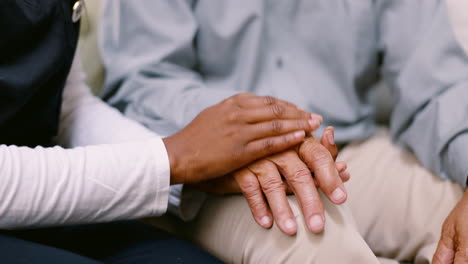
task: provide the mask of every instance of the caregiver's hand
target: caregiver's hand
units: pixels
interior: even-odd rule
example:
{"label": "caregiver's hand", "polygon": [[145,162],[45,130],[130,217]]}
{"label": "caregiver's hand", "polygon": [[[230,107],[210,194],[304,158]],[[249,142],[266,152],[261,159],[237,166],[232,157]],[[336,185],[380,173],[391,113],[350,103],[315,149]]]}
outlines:
{"label": "caregiver's hand", "polygon": [[[289,235],[294,235],[297,231],[297,223],[287,200],[285,192],[286,185],[283,181],[280,172],[284,177],[287,183],[296,196],[301,207],[308,229],[315,234],[323,230],[325,222],[324,209],[322,201],[318,191],[319,187],[334,204],[342,204],[347,200],[347,194],[342,181],[349,180],[349,173],[344,172],[346,165],[341,163],[337,169],[335,162],[337,150],[333,137],[333,128],[329,127],[324,132],[321,142],[312,137],[304,141],[296,151],[289,151],[281,153],[255,163],[236,173],[235,178],[248,202],[254,217],[258,224],[269,229],[273,223],[273,217],[282,232]],[[340,177],[339,169],[343,171]],[[312,169],[315,179],[311,175]]]}
{"label": "caregiver's hand", "polygon": [[433,264],[449,264],[456,263],[454,264],[468,263],[468,191],[465,191],[464,195],[445,221],[442,230],[442,234],[435,254],[433,258]]}
{"label": "caregiver's hand", "polygon": [[320,124],[311,114],[299,109],[293,104],[270,97],[261,97],[250,94],[240,94],[231,97],[216,105],[208,108],[200,113],[189,125],[179,132],[169,137],[163,139],[168,153],[171,169],[171,184],[186,183],[195,183],[217,177],[228,173],[260,158],[285,150],[302,142],[306,133],[318,128]]}

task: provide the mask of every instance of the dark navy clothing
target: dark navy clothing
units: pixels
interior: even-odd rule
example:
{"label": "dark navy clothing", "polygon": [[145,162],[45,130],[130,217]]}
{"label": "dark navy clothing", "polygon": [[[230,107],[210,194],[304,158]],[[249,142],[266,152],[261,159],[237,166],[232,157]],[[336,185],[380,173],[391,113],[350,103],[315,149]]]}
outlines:
{"label": "dark navy clothing", "polygon": [[79,35],[79,23],[72,23],[72,6],[75,1],[67,0],[0,0],[0,29],[2,33],[0,41],[0,143],[10,145],[10,144],[25,146],[50,145],[52,138],[57,134],[62,93],[66,79],[71,67]]}
{"label": "dark navy clothing", "polygon": [[[50,146],[53,138],[57,134],[63,89],[73,61],[78,40],[79,24],[72,21],[72,12],[75,1],[67,0],[0,0],[0,144],[27,146]],[[0,263],[168,263],[220,263],[216,259],[190,243],[177,239],[170,235],[153,227],[134,221],[102,224],[18,231],[0,231]]]}
{"label": "dark navy clothing", "polygon": [[125,264],[134,264],[171,263],[178,264],[199,263],[208,264],[221,262],[190,243],[176,238],[169,234],[137,221],[125,221],[105,224],[84,225],[80,226],[45,229],[29,231],[21,231],[11,232],[9,236],[0,235],[0,263],[17,263],[40,264],[44,263],[53,264],[59,263],[76,264],[114,263]]}

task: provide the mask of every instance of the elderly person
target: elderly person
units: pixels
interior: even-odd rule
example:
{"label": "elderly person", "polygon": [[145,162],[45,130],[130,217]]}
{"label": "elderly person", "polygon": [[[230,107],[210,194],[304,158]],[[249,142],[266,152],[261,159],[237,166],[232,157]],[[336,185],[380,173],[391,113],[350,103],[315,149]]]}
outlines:
{"label": "elderly person", "polygon": [[[325,140],[307,140],[299,147],[256,162],[224,178],[224,182],[210,183],[208,191],[220,193],[243,191],[254,217],[253,221],[249,208],[241,196],[210,197],[203,206],[188,235],[226,262],[273,263],[280,262],[303,263],[376,263],[376,256],[401,261],[430,262],[435,254],[443,222],[447,219],[434,261],[440,263],[467,260],[468,228],[465,222],[468,216],[468,194],[463,195],[468,175],[468,58],[454,36],[449,20],[446,3],[442,0],[367,0],[363,1],[297,0],[285,1],[263,0],[209,0],[135,1],[113,0],[106,3],[104,16],[102,50],[108,75],[103,97],[128,116],[163,135],[178,131],[203,109],[241,91],[274,96],[291,101],[303,108],[322,115],[325,126],[335,126],[325,130]],[[375,111],[373,88],[379,77],[385,79],[396,96],[389,131],[378,128],[373,117]],[[346,185],[331,164],[330,154],[325,151],[327,145],[346,144],[339,158],[348,161],[353,179]],[[195,214],[202,199],[187,188],[180,186],[171,190],[171,199],[181,202],[180,207],[193,209],[191,215],[182,215],[186,220]],[[285,198],[288,186],[297,196]],[[309,184],[311,180],[317,181],[317,188]],[[347,206],[339,206],[347,199]],[[176,214],[180,208],[172,208]]]}

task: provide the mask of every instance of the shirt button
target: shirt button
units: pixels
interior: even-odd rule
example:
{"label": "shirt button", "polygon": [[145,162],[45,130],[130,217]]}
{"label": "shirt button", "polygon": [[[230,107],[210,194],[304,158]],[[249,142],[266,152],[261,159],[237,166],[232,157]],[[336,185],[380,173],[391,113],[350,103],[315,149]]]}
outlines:
{"label": "shirt button", "polygon": [[277,68],[281,68],[279,69],[283,68],[283,59],[281,58],[277,58],[276,63]]}

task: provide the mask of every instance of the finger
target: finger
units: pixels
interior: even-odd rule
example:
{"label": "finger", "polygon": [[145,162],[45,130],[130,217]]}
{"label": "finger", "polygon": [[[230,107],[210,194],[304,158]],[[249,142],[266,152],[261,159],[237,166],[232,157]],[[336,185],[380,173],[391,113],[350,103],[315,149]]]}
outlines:
{"label": "finger", "polygon": [[351,176],[349,172],[345,170],[348,168],[346,163],[342,161],[339,161],[335,163],[336,168],[342,181],[345,182],[349,181],[349,180]]}
{"label": "finger", "polygon": [[434,253],[432,264],[450,264],[454,263],[455,253],[454,248],[454,244],[452,239],[451,236],[446,235],[444,231],[438,245],[435,255]]}
{"label": "finger", "polygon": [[458,233],[457,245],[456,247],[454,263],[457,264],[464,264],[468,263],[468,244],[467,235],[465,230],[459,230]]}
{"label": "finger", "polygon": [[288,149],[302,142],[305,137],[305,131],[297,131],[284,135],[278,136],[265,138],[252,141],[245,146],[245,153],[249,156],[253,156],[254,160],[274,154]]}
{"label": "finger", "polygon": [[307,120],[300,119],[296,120],[274,120],[255,124],[251,125],[247,133],[249,135],[254,135],[257,137],[254,140],[268,137],[277,136],[296,131],[302,130],[306,132],[310,132],[317,128],[312,120]]}
{"label": "finger", "polygon": [[297,107],[278,104],[271,105],[255,108],[241,110],[240,118],[244,121],[248,123],[255,123],[273,120],[278,119],[299,119],[310,120],[314,121],[314,127],[319,127],[321,123],[319,118],[307,112],[300,110]]}
{"label": "finger", "polygon": [[349,172],[348,171],[344,171],[339,173],[340,179],[343,181],[341,182],[346,182],[350,180],[351,176]]}
{"label": "finger", "polygon": [[234,177],[240,188],[251,210],[251,212],[256,222],[261,226],[265,228],[271,228],[273,221],[272,215],[268,205],[265,200],[259,183],[257,178],[255,174],[247,168],[246,168],[234,173]]}
{"label": "finger", "polygon": [[346,171],[347,167],[347,166],[346,162],[342,161],[337,161],[339,162],[335,162],[335,164],[336,168],[339,173]]}
{"label": "finger", "polygon": [[325,128],[321,140],[322,145],[325,146],[332,156],[334,160],[336,160],[338,153],[338,149],[335,143],[334,136],[334,129],[332,126],[328,126],[330,127]]}
{"label": "finger", "polygon": [[299,153],[301,158],[314,173],[315,178],[320,188],[331,201],[336,204],[341,204],[345,202],[347,198],[347,194],[343,183],[335,166],[335,162],[329,151],[320,143],[316,140],[312,138],[308,138],[301,146]]}
{"label": "finger", "polygon": [[467,250],[468,250],[466,247],[459,246],[461,247],[456,249],[458,250],[455,253],[455,255],[454,264],[467,264],[468,262],[468,254]]}
{"label": "finger", "polygon": [[280,230],[284,233],[290,235],[296,234],[297,230],[297,223],[286,197],[285,187],[277,168],[275,164],[269,161],[262,161],[262,162],[253,164],[249,167],[254,174],[257,175],[260,185],[267,200],[276,223]]}
{"label": "finger", "polygon": [[313,119],[317,119],[321,125],[323,122],[323,118],[322,116],[318,114],[313,113],[311,114]]}
{"label": "finger", "polygon": [[298,156],[295,151],[289,151],[286,153],[282,153],[270,158],[278,167],[296,196],[301,208],[309,230],[314,233],[319,233],[323,231],[325,219],[324,212],[324,208],[319,194],[309,169]]}
{"label": "finger", "polygon": [[239,96],[237,102],[240,107],[248,109],[253,108],[257,108],[265,106],[270,106],[276,104],[292,107],[294,107],[299,110],[304,111],[304,110],[299,108],[294,104],[290,102],[283,100],[270,96],[252,96],[252,94],[239,94]]}

